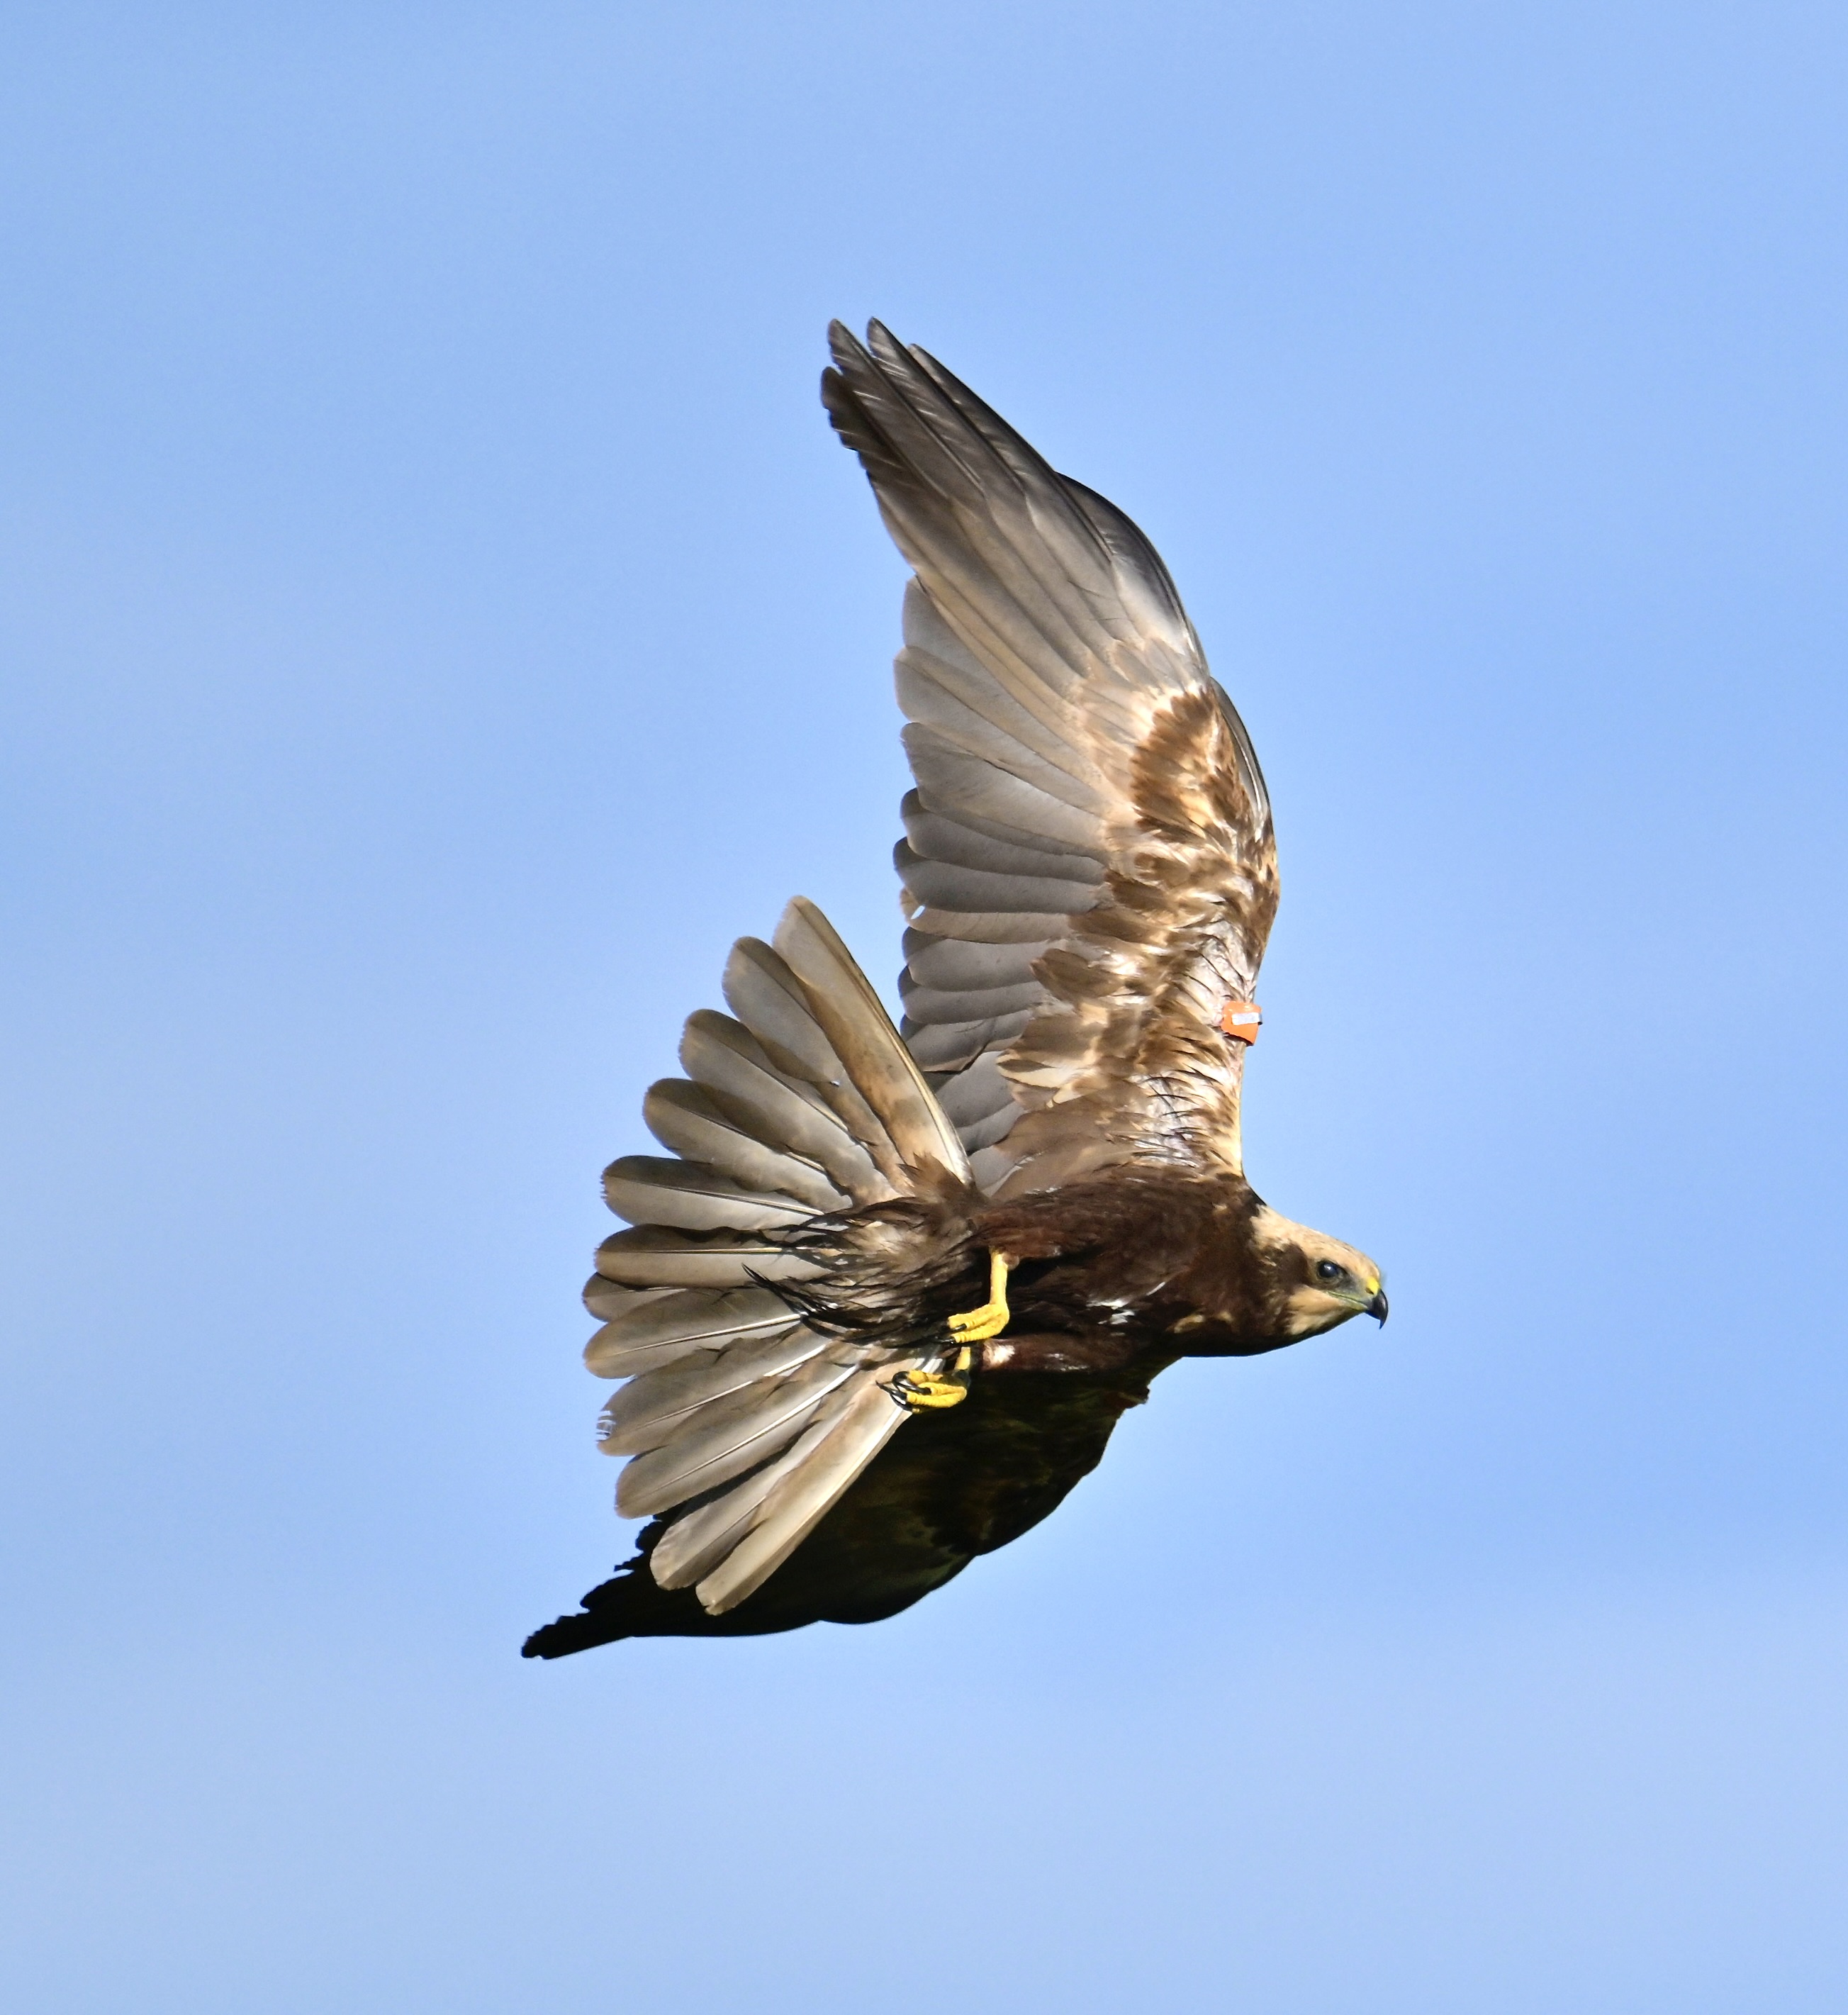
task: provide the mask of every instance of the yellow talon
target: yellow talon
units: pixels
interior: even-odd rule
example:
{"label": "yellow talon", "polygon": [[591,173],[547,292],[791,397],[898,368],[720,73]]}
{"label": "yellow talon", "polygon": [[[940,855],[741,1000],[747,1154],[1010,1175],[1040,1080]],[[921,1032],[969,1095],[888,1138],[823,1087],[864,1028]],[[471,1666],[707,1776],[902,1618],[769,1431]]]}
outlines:
{"label": "yellow talon", "polygon": [[958,1352],[952,1368],[942,1373],[903,1372],[894,1377],[885,1388],[906,1410],[948,1408],[960,1403],[967,1395],[974,1352],[966,1345]]}
{"label": "yellow talon", "polygon": [[1007,1277],[1011,1263],[1001,1252],[992,1252],[989,1300],[978,1309],[948,1317],[948,1327],[953,1338],[965,1344],[987,1341],[1002,1334],[1011,1316],[1007,1297]]}
{"label": "yellow talon", "polygon": [[999,1336],[1011,1317],[1005,1288],[1011,1262],[999,1252],[991,1254],[990,1299],[977,1309],[949,1316],[947,1324],[953,1341],[960,1346],[951,1363],[935,1373],[911,1370],[895,1375],[884,1388],[898,1405],[908,1410],[953,1407],[967,1398],[974,1359],[973,1345]]}

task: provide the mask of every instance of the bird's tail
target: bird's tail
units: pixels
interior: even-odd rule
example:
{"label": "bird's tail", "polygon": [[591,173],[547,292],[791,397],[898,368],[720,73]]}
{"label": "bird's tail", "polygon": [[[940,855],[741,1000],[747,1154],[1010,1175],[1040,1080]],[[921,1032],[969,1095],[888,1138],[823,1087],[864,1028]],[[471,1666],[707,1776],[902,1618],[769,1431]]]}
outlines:
{"label": "bird's tail", "polygon": [[702,1011],[689,1018],[680,1054],[687,1076],[657,1083],[644,1101],[646,1124],[673,1157],[626,1156],[605,1172],[607,1200],[633,1227],[605,1241],[584,1298],[605,1323],[585,1351],[593,1372],[627,1381],[604,1410],[602,1448],[630,1458],[619,1481],[618,1510],[666,1521],[626,1605],[632,1608],[691,1588],[708,1616],[721,1617],[762,1586],[844,1492],[906,1417],[883,1387],[893,1374],[929,1361],[812,1327],[776,1289],[813,1277],[818,1264],[789,1240],[809,1219],[967,1185],[969,1167],[958,1137],[859,968],[818,908],[799,898],[786,910],[771,944],[747,938],[734,946],[723,979],[730,1015]]}

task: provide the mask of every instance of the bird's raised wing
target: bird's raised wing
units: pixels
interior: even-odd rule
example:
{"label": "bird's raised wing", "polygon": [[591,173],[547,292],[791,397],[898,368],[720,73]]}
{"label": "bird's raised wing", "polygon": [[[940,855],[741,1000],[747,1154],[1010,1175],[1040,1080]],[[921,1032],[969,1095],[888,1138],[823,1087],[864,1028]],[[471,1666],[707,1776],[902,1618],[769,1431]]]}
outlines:
{"label": "bird's raised wing", "polygon": [[837,322],[823,396],[838,432],[862,458],[892,538],[913,568],[896,675],[913,777],[897,858],[907,903],[905,1034],[989,1191],[1013,1194],[1132,1161],[1239,1170],[1239,1092],[1244,1045],[1224,1032],[1228,1006],[1251,1001],[1278,895],[1268,796],[1249,738],[1229,699],[1215,683],[1164,566],[1138,528],[1103,498],[1053,471],[1016,433],[932,358],[874,323],[865,347]]}

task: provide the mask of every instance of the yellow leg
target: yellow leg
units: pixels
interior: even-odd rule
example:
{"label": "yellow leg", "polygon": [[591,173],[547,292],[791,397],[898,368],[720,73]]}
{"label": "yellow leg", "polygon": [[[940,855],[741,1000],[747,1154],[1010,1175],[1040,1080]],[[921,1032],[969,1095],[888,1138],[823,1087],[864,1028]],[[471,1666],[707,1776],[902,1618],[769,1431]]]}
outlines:
{"label": "yellow leg", "polygon": [[947,1408],[959,1404],[967,1396],[973,1356],[972,1349],[965,1344],[957,1353],[952,1367],[940,1373],[907,1372],[899,1374],[888,1383],[885,1389],[901,1406],[909,1410]]}
{"label": "yellow leg", "polygon": [[898,1404],[909,1410],[947,1408],[959,1404],[967,1396],[973,1363],[973,1345],[999,1335],[1011,1317],[1005,1288],[1011,1263],[1002,1253],[992,1253],[989,1299],[982,1307],[947,1319],[952,1340],[960,1346],[953,1363],[938,1373],[906,1372],[896,1375],[885,1388]]}
{"label": "yellow leg", "polygon": [[964,1344],[990,1340],[1003,1333],[1011,1316],[1007,1296],[1007,1278],[1011,1263],[1001,1252],[991,1253],[991,1277],[989,1302],[977,1309],[949,1316],[948,1326],[953,1338]]}

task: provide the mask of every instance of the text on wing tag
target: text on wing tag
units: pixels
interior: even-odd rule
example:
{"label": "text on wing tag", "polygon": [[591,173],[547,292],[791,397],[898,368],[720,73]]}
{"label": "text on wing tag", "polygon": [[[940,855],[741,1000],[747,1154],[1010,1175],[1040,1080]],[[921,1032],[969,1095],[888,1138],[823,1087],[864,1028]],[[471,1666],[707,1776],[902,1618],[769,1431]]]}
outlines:
{"label": "text on wing tag", "polygon": [[1255,1043],[1261,1019],[1261,1011],[1257,1004],[1243,1001],[1229,1001],[1224,1006],[1219,1024],[1224,1033],[1233,1040],[1248,1044]]}

